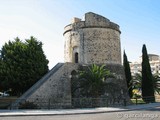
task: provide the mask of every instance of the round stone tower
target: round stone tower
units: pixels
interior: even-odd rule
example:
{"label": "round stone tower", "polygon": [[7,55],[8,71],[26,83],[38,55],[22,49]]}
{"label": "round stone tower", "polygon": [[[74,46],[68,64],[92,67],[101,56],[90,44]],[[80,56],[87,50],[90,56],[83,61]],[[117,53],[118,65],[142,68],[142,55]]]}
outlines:
{"label": "round stone tower", "polygon": [[64,58],[65,62],[79,63],[82,64],[94,64],[92,63],[99,64],[105,64],[109,63],[116,64],[121,64],[121,57],[120,38],[120,33],[119,26],[108,19],[100,15],[90,12],[85,14],[85,20],[82,20],[78,18],[74,18],[71,23],[64,28],[65,45],[64,48]]}
{"label": "round stone tower", "polygon": [[[112,22],[108,19],[100,15],[90,12],[85,14],[85,18],[86,19],[82,20],[78,18],[74,18],[71,23],[64,28],[65,45],[64,48],[64,57],[66,64],[70,64],[69,68],[72,68],[74,65],[79,66],[71,72],[71,84],[79,84],[79,83],[75,76],[76,76],[76,71],[80,70],[84,70],[91,64],[98,64],[96,65],[104,64],[106,69],[110,71],[112,73],[114,73],[115,77],[113,78],[108,78],[104,81],[107,83],[106,90],[104,96],[107,95],[107,99],[111,101],[115,101],[115,99],[118,100],[118,103],[124,103],[125,100],[128,103],[130,103],[130,99],[128,95],[128,93],[124,69],[121,63],[121,56],[120,33],[121,33],[118,25]],[[78,98],[81,96],[79,92],[75,93],[72,97]],[[75,64],[75,63],[79,63],[80,64]],[[66,63],[69,62],[71,63]]]}

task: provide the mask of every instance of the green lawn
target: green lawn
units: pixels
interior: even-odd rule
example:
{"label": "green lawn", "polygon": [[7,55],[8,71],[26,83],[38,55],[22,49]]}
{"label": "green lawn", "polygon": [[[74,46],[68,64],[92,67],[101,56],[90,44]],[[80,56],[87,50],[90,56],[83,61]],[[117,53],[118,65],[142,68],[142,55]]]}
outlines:
{"label": "green lawn", "polygon": [[[147,104],[141,99],[137,99],[137,104]],[[136,104],[136,99],[131,99],[132,103]]]}

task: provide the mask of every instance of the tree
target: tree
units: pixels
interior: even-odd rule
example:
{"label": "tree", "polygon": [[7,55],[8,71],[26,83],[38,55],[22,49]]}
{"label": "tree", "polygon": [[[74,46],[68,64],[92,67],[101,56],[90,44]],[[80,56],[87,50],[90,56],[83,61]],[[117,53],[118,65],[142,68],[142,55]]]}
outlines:
{"label": "tree", "polygon": [[45,56],[42,47],[42,42],[37,41],[37,39],[33,37],[30,37],[30,39],[26,39],[25,42],[23,42],[17,37],[14,41],[10,41],[3,46],[1,51],[1,55],[0,74],[0,86],[2,86],[2,88],[6,90],[8,89],[12,89],[12,93],[15,95],[19,95],[23,93],[33,85],[38,80],[45,74],[48,72],[48,61]]}
{"label": "tree", "polygon": [[147,46],[143,45],[142,50],[142,96],[144,101],[147,102],[155,102],[154,89],[152,75],[150,65],[148,56],[146,47]]}
{"label": "tree", "polygon": [[155,74],[153,76],[153,84],[155,93],[158,93],[160,96],[160,79],[159,75]]}
{"label": "tree", "polygon": [[94,64],[90,67],[87,67],[87,69],[83,71],[80,71],[79,76],[80,82],[81,80],[80,84],[82,85],[80,85],[82,89],[82,94],[86,97],[93,97],[97,98],[101,95],[103,94],[104,90],[105,82],[104,82],[108,75],[109,76],[111,75],[110,71],[107,70],[103,67],[105,67],[104,65],[100,66],[98,66]]}
{"label": "tree", "polygon": [[[134,74],[136,75],[132,77],[133,79],[131,80],[132,88],[134,89],[138,89],[136,90],[141,91],[142,81],[142,75],[137,73],[138,74]],[[153,80],[154,92],[159,94],[160,96],[160,77],[156,74],[153,75]]]}
{"label": "tree", "polygon": [[129,87],[132,87],[134,89],[138,89],[140,92],[141,88],[142,84],[141,85],[142,81],[142,75],[137,73],[132,77],[132,80],[130,82],[131,86]]}
{"label": "tree", "polygon": [[125,73],[126,79],[128,89],[128,93],[131,99],[133,95],[132,92],[132,87],[129,86],[132,86],[132,83],[130,82],[132,78],[131,75],[130,67],[127,56],[126,55],[125,51],[124,50],[123,59],[123,64]]}

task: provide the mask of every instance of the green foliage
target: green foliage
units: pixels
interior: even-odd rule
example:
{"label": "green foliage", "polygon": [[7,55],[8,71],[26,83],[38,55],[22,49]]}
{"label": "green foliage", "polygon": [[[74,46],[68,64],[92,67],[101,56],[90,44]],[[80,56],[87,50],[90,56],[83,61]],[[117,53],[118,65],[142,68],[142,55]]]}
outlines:
{"label": "green foliage", "polygon": [[25,42],[23,42],[17,37],[14,41],[10,41],[3,46],[1,51],[0,66],[0,88],[4,90],[12,89],[12,94],[15,95],[19,95],[23,93],[28,89],[38,80],[45,74],[48,72],[48,61],[45,56],[42,47],[42,43],[36,40],[36,38],[32,37],[29,38],[31,39],[26,39]]}
{"label": "green foliage", "polygon": [[154,91],[160,95],[160,79],[159,75],[155,74],[153,76],[153,81]]}
{"label": "green foliage", "polygon": [[[134,77],[133,75],[133,79],[131,80],[132,86],[130,86],[134,89],[138,89],[137,90],[141,91],[142,81],[142,75],[137,73]],[[153,76],[153,80],[154,92],[159,94],[160,96],[160,79],[159,75],[155,74]]]}
{"label": "green foliage", "polygon": [[142,80],[142,75],[137,73],[137,74],[134,75],[136,76],[133,76],[131,81],[130,82],[132,88],[135,89],[141,90],[141,88],[142,84],[141,86]]}
{"label": "green foliage", "polygon": [[[149,61],[149,60],[146,47],[147,46],[143,45],[142,52],[142,96],[144,101],[147,102],[155,102],[154,89],[152,75],[150,66]],[[148,101],[147,97],[151,97],[150,98]]]}
{"label": "green foliage", "polygon": [[128,89],[128,93],[131,99],[133,95],[132,92],[132,87],[129,86],[132,86],[132,83],[130,82],[132,78],[131,75],[130,67],[127,56],[126,55],[125,51],[124,50],[123,60],[123,64],[125,73],[126,79]]}
{"label": "green foliage", "polygon": [[100,66],[98,66],[94,64],[92,66],[87,68],[87,70],[81,71],[79,72],[80,86],[82,90],[82,94],[87,97],[94,97],[96,98],[103,94],[104,90],[105,82],[104,82],[107,77],[107,76],[111,75],[110,71],[106,70],[104,65]]}
{"label": "green foliage", "polygon": [[37,105],[32,102],[27,101],[24,103],[20,104],[19,109],[37,109],[39,107]]}

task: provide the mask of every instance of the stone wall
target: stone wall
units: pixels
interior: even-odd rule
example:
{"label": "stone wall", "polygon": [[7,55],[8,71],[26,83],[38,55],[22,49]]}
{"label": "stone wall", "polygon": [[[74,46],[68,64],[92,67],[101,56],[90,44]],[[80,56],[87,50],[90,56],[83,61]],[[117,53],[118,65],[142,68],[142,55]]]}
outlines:
{"label": "stone wall", "polygon": [[[18,107],[20,103],[24,103],[25,101],[29,101],[34,103],[34,104],[38,105],[38,108],[70,108],[71,106],[71,91],[70,76],[72,71],[76,69],[78,69],[79,64],[68,63],[64,63],[63,65],[48,77],[44,77],[46,78],[45,81],[40,84],[39,83],[40,80],[27,91],[13,104],[13,108],[14,108]],[[46,76],[47,76],[51,73],[49,72]],[[36,90],[35,88],[36,86]]]}
{"label": "stone wall", "polygon": [[[75,97],[74,98],[72,93],[71,95],[71,85],[74,79],[73,78],[74,72],[78,72],[78,70],[84,70],[91,65],[87,64],[87,65],[71,63],[65,63],[53,72],[51,71],[40,80],[15,102],[12,106],[12,108],[18,108],[18,107],[21,103],[25,103],[25,101],[33,102],[35,104],[39,106],[37,107],[41,109],[52,108],[62,108],[83,107],[91,107],[90,103],[86,103],[86,101],[80,102],[82,98],[83,99],[81,95],[76,93]],[[129,103],[130,103],[129,97],[127,93],[127,89],[124,71],[122,65],[118,64],[106,64],[106,69],[110,70],[115,76],[115,78],[109,78],[105,81],[107,84],[105,91],[105,93],[109,94],[105,97],[106,94],[102,95],[99,99],[104,98],[104,104],[102,101],[99,103],[92,104],[92,105],[101,106],[105,106],[107,101],[108,106],[115,105],[118,100],[118,104],[124,105],[123,104],[124,97],[128,104]],[[79,84],[79,81],[74,81],[75,84]],[[87,101],[94,99],[95,98],[88,98]],[[78,104],[76,103],[81,103],[81,104],[76,105]]]}
{"label": "stone wall", "polygon": [[[119,64],[105,64],[105,68],[111,72],[114,76],[115,77],[110,77],[106,78],[105,83],[106,83],[105,85],[104,94],[97,98],[93,98],[84,96],[81,94],[81,88],[75,90],[72,94],[72,106],[75,107],[93,107],[100,106],[98,107],[115,106],[123,106],[124,104],[124,99],[126,102],[126,104],[131,104],[130,97],[129,99],[127,87],[126,80],[124,72],[123,66]],[[77,78],[73,76],[71,83],[74,85],[73,87],[79,86],[80,82]],[[92,65],[86,65],[88,66],[82,65],[79,66],[80,70],[87,70],[87,66],[88,67]],[[72,83],[73,81],[74,83],[74,84]]]}
{"label": "stone wall", "polygon": [[65,27],[64,38],[65,36],[65,41],[64,54],[65,62],[75,62],[75,53],[78,53],[78,62],[82,64],[90,64],[97,63],[95,64],[106,63],[110,63],[121,64],[121,56],[120,37],[120,33],[119,26],[108,19],[102,16],[92,13],[91,14],[90,12],[85,14],[85,21],[79,21],[71,24]]}

